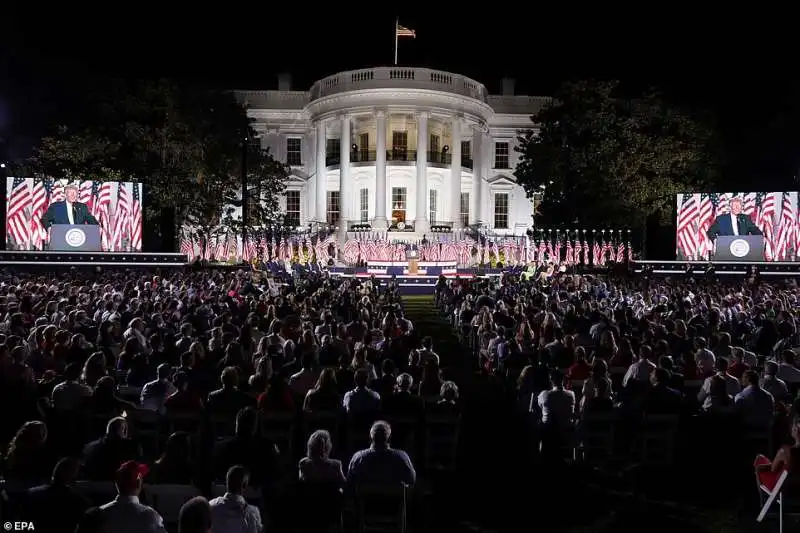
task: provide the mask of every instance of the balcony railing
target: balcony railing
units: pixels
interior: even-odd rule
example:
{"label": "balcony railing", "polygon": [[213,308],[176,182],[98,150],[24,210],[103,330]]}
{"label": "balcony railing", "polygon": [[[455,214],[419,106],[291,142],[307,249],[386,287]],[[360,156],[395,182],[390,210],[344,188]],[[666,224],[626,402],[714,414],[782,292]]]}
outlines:
{"label": "balcony railing", "polygon": [[[415,162],[417,153],[415,150],[386,150],[386,162]],[[373,150],[367,151],[360,150],[351,152],[350,157],[351,163],[358,163],[375,162],[377,152]],[[427,161],[434,164],[449,165],[452,163],[452,154],[448,152],[443,152],[427,151]],[[326,157],[326,167],[336,166],[340,164],[340,154],[328,154]],[[473,160],[466,156],[461,156],[461,166],[469,169],[473,169]]]}
{"label": "balcony railing", "polygon": [[398,162],[412,162],[416,161],[416,156],[417,152],[414,150],[387,150],[387,161]]}
{"label": "balcony railing", "polygon": [[431,90],[458,94],[486,102],[488,97],[487,89],[480,83],[467,77],[457,74],[424,68],[394,67],[377,67],[338,73],[318,81],[313,85],[310,92],[312,101],[329,95],[351,91],[371,89],[401,88]]}

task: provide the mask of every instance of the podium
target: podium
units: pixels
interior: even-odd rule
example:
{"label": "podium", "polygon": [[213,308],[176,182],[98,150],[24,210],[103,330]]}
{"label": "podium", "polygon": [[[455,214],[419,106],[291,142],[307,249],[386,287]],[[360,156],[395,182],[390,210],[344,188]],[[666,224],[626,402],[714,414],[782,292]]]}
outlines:
{"label": "podium", "polygon": [[418,271],[419,255],[418,250],[414,249],[406,249],[406,258],[408,262],[408,275],[417,275]]}
{"label": "podium", "polygon": [[737,236],[719,235],[716,239],[715,246],[714,261],[730,261],[753,262],[760,262],[765,260],[765,254],[764,237],[761,235],[741,235]]}
{"label": "podium", "polygon": [[50,238],[48,250],[52,251],[102,251],[102,241],[99,225],[87,225],[55,224],[50,227]]}

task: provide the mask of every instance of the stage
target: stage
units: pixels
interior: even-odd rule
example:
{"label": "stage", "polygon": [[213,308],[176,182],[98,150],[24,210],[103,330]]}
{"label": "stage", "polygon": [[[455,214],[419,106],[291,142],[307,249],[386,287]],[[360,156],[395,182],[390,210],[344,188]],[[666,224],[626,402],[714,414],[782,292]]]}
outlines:
{"label": "stage", "polygon": [[687,274],[687,270],[690,266],[692,275],[702,275],[707,273],[711,265],[716,275],[744,276],[755,268],[761,276],[782,277],[800,277],[800,262],[775,262],[759,261],[753,262],[731,261],[669,261],[639,260],[634,262],[632,266],[635,273],[640,274],[646,269],[653,274],[668,275]]}
{"label": "stage", "polygon": [[68,267],[72,266],[125,267],[181,267],[188,264],[187,255],[179,253],[153,253],[131,252],[76,252],[44,251],[0,251],[0,266],[39,266]]}

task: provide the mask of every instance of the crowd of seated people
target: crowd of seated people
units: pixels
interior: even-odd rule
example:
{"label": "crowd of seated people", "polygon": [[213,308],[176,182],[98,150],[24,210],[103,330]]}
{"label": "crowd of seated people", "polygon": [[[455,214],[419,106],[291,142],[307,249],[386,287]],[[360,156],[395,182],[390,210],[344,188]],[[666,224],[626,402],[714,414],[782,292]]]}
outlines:
{"label": "crowd of seated people", "polygon": [[[565,464],[585,463],[617,472],[621,466],[684,463],[707,471],[721,469],[721,485],[731,481],[731,471],[752,483],[752,457],[757,453],[767,454],[785,467],[795,442],[789,433],[798,426],[800,374],[796,364],[800,291],[792,281],[766,283],[759,280],[605,278],[583,275],[562,274],[546,280],[525,280],[509,274],[499,279],[440,279],[436,289],[436,302],[470,352],[481,372],[516,392],[518,408],[527,421],[538,458],[558,458]],[[709,452],[718,459],[709,465]]]}
{"label": "crowd of seated people", "polygon": [[[0,293],[0,393],[5,408],[0,423],[3,516],[37,523],[37,531],[163,531],[167,530],[236,532],[318,530],[369,519],[362,501],[384,489],[406,516],[406,499],[424,473],[453,469],[460,415],[457,384],[441,380],[433,339],[421,337],[405,315],[396,285],[307,274],[268,285],[253,283],[248,271],[195,270],[158,275],[125,271],[54,276],[3,275]],[[55,502],[62,515],[41,502]],[[320,513],[298,512],[310,506]]]}

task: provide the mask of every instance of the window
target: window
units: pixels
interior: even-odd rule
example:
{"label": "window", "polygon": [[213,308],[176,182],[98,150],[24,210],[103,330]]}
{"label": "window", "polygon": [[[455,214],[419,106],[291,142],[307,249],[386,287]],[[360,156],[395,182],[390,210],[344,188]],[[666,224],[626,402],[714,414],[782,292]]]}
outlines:
{"label": "window", "polygon": [[392,212],[392,224],[406,221],[406,207],[407,189],[403,187],[393,187],[392,190],[391,202]]}
{"label": "window", "polygon": [[326,140],[326,156],[331,157],[333,156],[338,157],[340,156],[340,139],[336,138],[330,138]]}
{"label": "window", "polygon": [[437,209],[438,191],[432,188],[429,192],[429,222],[434,225],[437,221]]}
{"label": "window", "polygon": [[460,195],[460,212],[462,223],[465,227],[469,225],[470,201],[470,194],[463,191]]}
{"label": "window", "polygon": [[258,221],[260,220],[260,208],[261,192],[259,187],[248,187],[247,206],[247,212],[248,220],[250,225],[258,225]]}
{"label": "window", "polygon": [[432,135],[434,134],[430,135],[429,150],[434,153],[438,153],[440,150],[440,137],[437,135]]}
{"label": "window", "polygon": [[358,161],[369,161],[369,133],[361,133],[359,139],[359,150]]}
{"label": "window", "polygon": [[406,160],[408,153],[408,136],[406,131],[392,131],[392,160]]}
{"label": "window", "polygon": [[367,223],[369,216],[369,190],[366,188],[362,188],[359,193],[360,197],[360,223]]}
{"label": "window", "polygon": [[471,159],[471,143],[468,139],[467,141],[461,141],[461,150],[462,158],[467,160]]}
{"label": "window", "polygon": [[326,191],[327,203],[326,220],[329,225],[333,225],[338,224],[340,217],[340,191]]}
{"label": "window", "polygon": [[302,164],[302,140],[299,138],[287,138],[286,151],[286,163],[291,166],[298,166]]}
{"label": "window", "polygon": [[300,226],[300,190],[288,190],[286,193],[286,223],[288,226],[295,227]]}
{"label": "window", "polygon": [[494,208],[494,229],[508,229],[509,219],[509,195],[506,193],[497,193],[493,196],[495,197]]}
{"label": "window", "polygon": [[509,142],[495,142],[495,163],[494,168],[501,169],[509,169]]}

